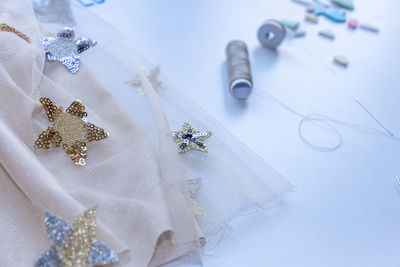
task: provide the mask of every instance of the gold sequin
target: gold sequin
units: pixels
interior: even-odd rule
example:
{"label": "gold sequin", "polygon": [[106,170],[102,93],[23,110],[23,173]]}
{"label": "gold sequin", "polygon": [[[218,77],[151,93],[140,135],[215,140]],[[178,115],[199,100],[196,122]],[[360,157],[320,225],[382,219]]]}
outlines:
{"label": "gold sequin", "polygon": [[7,24],[2,23],[1,25],[0,23],[0,31],[9,32],[11,32],[15,34],[26,41],[26,42],[30,43],[30,38],[16,29],[12,27],[7,25]]}
{"label": "gold sequin", "polygon": [[73,224],[73,230],[70,235],[68,244],[64,246],[62,262],[63,262],[63,267],[83,267],[88,265],[88,259],[91,249],[96,237],[96,223],[97,207],[95,206],[88,209],[81,215],[77,218]]}
{"label": "gold sequin", "polygon": [[35,143],[35,148],[45,150],[54,147],[59,147],[61,146],[75,164],[80,165],[86,165],[86,143],[88,142],[100,140],[108,137],[108,134],[103,129],[85,121],[84,119],[87,115],[85,108],[81,101],[77,100],[70,105],[64,113],[63,108],[54,103],[48,98],[39,98],[46,112],[48,118],[52,125],[47,130],[40,134]]}

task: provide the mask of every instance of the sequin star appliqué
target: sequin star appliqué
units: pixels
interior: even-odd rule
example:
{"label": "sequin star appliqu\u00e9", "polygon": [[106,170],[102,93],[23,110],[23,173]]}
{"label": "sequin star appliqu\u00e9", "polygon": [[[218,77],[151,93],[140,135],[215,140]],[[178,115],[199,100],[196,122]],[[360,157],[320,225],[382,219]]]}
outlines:
{"label": "sequin star appliqu\u00e9", "polygon": [[41,133],[35,143],[35,148],[46,150],[53,147],[58,147],[62,146],[64,150],[70,157],[73,162],[78,165],[85,165],[86,151],[86,143],[103,139],[109,136],[103,129],[98,127],[93,124],[86,122],[85,118],[87,114],[84,106],[80,100],[75,101],[67,108],[66,112],[63,112],[63,108],[54,103],[48,98],[39,98],[45,110],[49,120],[52,124],[47,130]]}
{"label": "sequin star appliqu\u00e9", "polygon": [[188,122],[185,122],[182,127],[181,131],[172,132],[173,139],[178,145],[178,152],[183,153],[187,152],[191,150],[195,150],[203,152],[208,152],[208,148],[204,143],[206,139],[210,137],[213,133],[206,131],[198,131],[193,128]]}
{"label": "sequin star appliqu\u00e9", "polygon": [[35,262],[35,267],[84,267],[91,265],[99,266],[117,262],[119,259],[118,255],[105,244],[103,242],[96,240],[96,223],[97,207],[95,206],[88,209],[74,221],[72,225],[49,212],[46,212],[45,224],[47,230],[48,236],[52,241],[53,245]]}
{"label": "sequin star appliqu\u00e9", "polygon": [[88,49],[96,45],[97,43],[96,41],[83,37],[77,40],[74,39],[74,29],[71,27],[65,27],[57,34],[57,38],[49,37],[45,37],[42,42],[45,52],[46,58],[50,61],[56,60],[60,62],[66,66],[72,73],[76,73],[79,69],[79,62],[80,58],[79,54]]}

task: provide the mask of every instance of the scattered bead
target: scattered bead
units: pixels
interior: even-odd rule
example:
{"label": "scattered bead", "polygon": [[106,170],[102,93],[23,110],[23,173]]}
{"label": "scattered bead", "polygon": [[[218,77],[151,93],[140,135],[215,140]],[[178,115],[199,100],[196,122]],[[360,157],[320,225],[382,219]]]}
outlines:
{"label": "scattered bead", "polygon": [[313,14],[306,14],[305,20],[306,20],[313,23],[318,23],[318,18]]}
{"label": "scattered bead", "polygon": [[343,56],[335,56],[334,59],[334,61],[342,66],[347,67],[348,65],[348,60]]}
{"label": "scattered bead", "polygon": [[327,29],[325,30],[319,31],[319,33],[318,34],[323,37],[327,38],[331,40],[334,40],[335,39],[335,35],[334,34],[331,30]]}
{"label": "scattered bead", "polygon": [[337,5],[347,9],[352,10],[354,9],[354,5],[352,0],[332,0],[333,2],[333,3],[337,4]]}
{"label": "scattered bead", "polygon": [[312,5],[314,3],[310,0],[292,0],[293,2],[306,6]]}
{"label": "scattered bead", "polygon": [[331,20],[338,23],[342,23],[346,21],[346,18],[342,11],[337,9],[325,6],[324,4],[318,1],[316,1],[314,5],[314,13],[317,17],[318,16],[322,15]]}
{"label": "scattered bead", "polygon": [[286,27],[293,31],[296,31],[298,28],[300,24],[300,22],[289,20],[283,19],[285,20],[281,20],[280,23],[284,25]]}
{"label": "scattered bead", "polygon": [[361,29],[376,33],[380,32],[378,31],[380,30],[376,27],[368,24],[360,24],[359,27]]}
{"label": "scattered bead", "polygon": [[313,5],[309,5],[307,6],[306,7],[306,12],[310,13],[314,13],[314,6]]}
{"label": "scattered bead", "polygon": [[297,38],[300,38],[305,36],[306,35],[306,31],[302,30],[297,30],[294,34],[293,36]]}
{"label": "scattered bead", "polygon": [[348,23],[348,27],[352,29],[356,29],[358,26],[358,21],[354,19],[349,19]]}

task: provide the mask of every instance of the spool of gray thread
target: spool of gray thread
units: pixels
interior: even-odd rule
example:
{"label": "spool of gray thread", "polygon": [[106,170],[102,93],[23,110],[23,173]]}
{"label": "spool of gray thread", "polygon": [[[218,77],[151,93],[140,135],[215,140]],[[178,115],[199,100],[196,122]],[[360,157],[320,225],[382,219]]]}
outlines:
{"label": "spool of gray thread", "polygon": [[286,30],[284,26],[278,21],[277,20],[269,19],[264,22],[260,27],[257,34],[259,42],[265,47],[272,49],[274,49],[278,47],[286,37]]}
{"label": "spool of gray thread", "polygon": [[228,68],[230,92],[233,97],[240,100],[245,100],[250,94],[252,90],[253,85],[250,66],[249,57],[247,46],[243,41],[237,40],[233,40],[227,45],[226,50],[227,64]]}

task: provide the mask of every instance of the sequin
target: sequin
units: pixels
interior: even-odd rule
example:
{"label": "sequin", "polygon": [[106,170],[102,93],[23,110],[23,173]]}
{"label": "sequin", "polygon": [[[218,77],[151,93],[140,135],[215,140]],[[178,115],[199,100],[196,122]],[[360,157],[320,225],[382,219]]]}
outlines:
{"label": "sequin", "polygon": [[58,147],[62,146],[63,150],[67,153],[73,162],[78,165],[85,165],[86,151],[87,150],[86,145],[87,142],[96,141],[107,138],[110,135],[103,130],[103,129],[85,121],[84,117],[86,117],[85,107],[79,99],[75,101],[67,108],[66,112],[63,112],[63,108],[54,103],[48,98],[39,98],[46,112],[48,118],[52,125],[45,131],[41,133],[35,143],[35,148],[46,150],[53,147]]}
{"label": "sequin", "polygon": [[46,214],[45,223],[48,235],[48,236],[53,242],[56,246],[63,246],[66,244],[68,237],[73,229],[71,225],[47,211]]}
{"label": "sequin", "polygon": [[47,37],[43,38],[42,42],[45,52],[46,58],[50,61],[58,61],[65,65],[72,73],[76,73],[79,69],[79,62],[80,58],[79,54],[88,49],[96,45],[97,43],[96,41],[83,37],[77,40],[74,39],[74,29],[71,27],[65,27],[58,33],[56,38],[51,37]]}
{"label": "sequin", "polygon": [[89,262],[92,264],[97,264],[95,265],[102,264],[114,263],[119,260],[118,255],[114,252],[106,245],[100,241],[96,240],[93,244],[89,257]]}
{"label": "sequin", "polygon": [[102,242],[95,239],[97,206],[86,209],[84,213],[77,218],[72,225],[53,215],[49,212],[46,212],[46,216],[45,223],[49,237],[53,240],[54,245],[41,256],[35,263],[34,267],[83,267],[91,265],[104,265],[114,263],[119,261],[118,255]]}
{"label": "sequin", "polygon": [[4,23],[0,24],[0,31],[6,32],[10,32],[15,34],[19,37],[26,41],[26,42],[30,43],[30,38],[26,35],[19,31],[15,28],[8,25]]}
{"label": "sequin", "polygon": [[48,250],[35,262],[34,267],[63,267],[62,261],[62,257],[58,252],[56,246],[53,246]]}
{"label": "sequin", "polygon": [[[148,74],[146,72],[146,75],[149,81],[155,90],[165,89],[166,87],[163,82],[158,79],[158,77],[161,71],[160,69],[160,65],[157,65],[151,69]],[[138,93],[141,97],[147,93],[145,89],[139,76],[137,73],[135,79],[125,82],[128,84],[137,87]]]}
{"label": "sequin", "polygon": [[182,127],[181,131],[172,132],[173,139],[178,145],[178,152],[183,153],[187,152],[191,150],[195,150],[203,152],[208,152],[208,148],[203,142],[213,134],[207,131],[198,131],[193,128],[188,122],[185,122]]}

